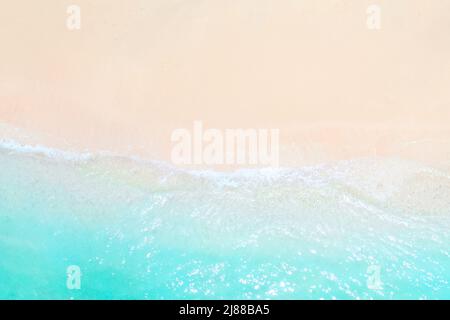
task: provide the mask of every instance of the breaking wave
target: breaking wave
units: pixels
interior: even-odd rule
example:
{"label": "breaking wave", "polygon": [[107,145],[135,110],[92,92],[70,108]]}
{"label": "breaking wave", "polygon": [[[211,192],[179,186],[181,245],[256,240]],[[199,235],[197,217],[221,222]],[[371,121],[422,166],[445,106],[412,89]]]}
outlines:
{"label": "breaking wave", "polygon": [[[0,143],[0,279],[0,298],[87,298],[210,299],[321,298],[329,299],[414,298],[449,298],[450,258],[448,248],[450,233],[450,174],[444,170],[416,162],[393,158],[366,158],[307,167],[246,169],[231,172],[184,170],[162,162],[123,157],[106,153],[79,153],[23,144],[4,139]],[[68,265],[78,265],[83,272],[83,290],[75,292],[65,288],[65,271]],[[374,289],[367,286],[370,266],[380,267],[380,286]]]}

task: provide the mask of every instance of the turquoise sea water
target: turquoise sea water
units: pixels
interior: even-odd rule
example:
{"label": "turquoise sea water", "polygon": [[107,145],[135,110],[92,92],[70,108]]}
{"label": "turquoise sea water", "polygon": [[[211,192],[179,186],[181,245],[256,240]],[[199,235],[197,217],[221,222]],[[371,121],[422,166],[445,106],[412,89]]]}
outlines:
{"label": "turquoise sea water", "polygon": [[[178,170],[166,165],[110,156],[76,155],[43,148],[31,148],[4,142],[0,148],[0,299],[335,299],[429,299],[450,298],[450,174],[417,163],[396,159],[363,159],[307,168],[268,170],[243,170],[234,173],[192,172]],[[67,268],[74,265],[81,269],[81,289],[72,291],[67,285]],[[376,286],[367,286],[374,278]]]}

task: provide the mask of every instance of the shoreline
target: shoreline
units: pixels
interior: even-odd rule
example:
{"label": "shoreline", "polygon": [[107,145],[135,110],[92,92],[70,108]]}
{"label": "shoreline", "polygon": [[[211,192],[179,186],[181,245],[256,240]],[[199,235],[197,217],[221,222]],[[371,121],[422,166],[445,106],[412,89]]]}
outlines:
{"label": "shoreline", "polygon": [[[366,127],[354,127],[350,129],[343,124],[341,128],[348,128],[347,135],[357,134],[361,137],[366,138],[372,136],[367,144],[359,144],[347,139],[347,144],[341,142],[346,139],[327,141],[320,139],[324,132],[329,135],[330,131],[335,133],[339,126],[316,126],[303,127],[303,131],[298,129],[295,135],[286,135],[287,130],[281,130],[282,137],[280,148],[280,165],[272,168],[277,169],[311,167],[366,158],[396,158],[414,161],[435,167],[450,169],[450,141],[446,139],[447,131],[434,128],[435,138],[429,138],[411,139],[416,135],[410,134],[410,139],[403,138],[403,140],[398,137],[402,130],[398,128],[388,130],[377,127],[371,129]],[[57,155],[67,159],[87,159],[98,156],[106,156],[130,159],[143,163],[158,163],[178,169],[192,171],[235,172],[248,169],[270,169],[270,166],[252,165],[225,165],[219,166],[202,164],[192,165],[178,165],[173,163],[167,155],[161,154],[154,156],[142,149],[143,152],[134,152],[124,145],[111,148],[92,148],[89,143],[77,144],[66,138],[57,139],[47,134],[37,134],[28,130],[0,122],[0,142],[3,147],[29,152],[42,153],[48,156]],[[315,143],[310,144],[304,143],[304,136],[310,137],[316,135]],[[169,135],[165,148],[170,151],[171,142]],[[380,139],[384,136],[390,136],[392,140]],[[397,140],[392,138],[397,131]],[[373,132],[378,132],[377,136]],[[296,137],[299,142],[295,142]]]}

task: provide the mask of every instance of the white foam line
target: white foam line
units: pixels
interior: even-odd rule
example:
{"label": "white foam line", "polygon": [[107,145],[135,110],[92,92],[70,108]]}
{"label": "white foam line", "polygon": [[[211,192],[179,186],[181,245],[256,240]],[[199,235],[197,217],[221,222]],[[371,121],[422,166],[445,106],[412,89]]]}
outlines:
{"label": "white foam line", "polygon": [[39,154],[54,160],[77,161],[87,161],[99,157],[108,157],[120,159],[130,160],[138,164],[144,165],[150,165],[158,167],[163,170],[173,173],[177,172],[193,176],[198,178],[215,180],[232,179],[252,179],[256,177],[265,179],[278,178],[295,169],[291,168],[253,168],[241,169],[230,172],[225,172],[212,169],[186,169],[177,167],[164,161],[148,160],[135,156],[125,156],[103,151],[95,153],[89,152],[77,152],[61,150],[40,145],[28,145],[20,143],[11,139],[0,139],[0,148],[13,153],[28,154]]}
{"label": "white foam line", "polygon": [[[323,165],[296,167],[274,167],[252,168],[244,168],[229,172],[227,172],[211,169],[190,169],[180,168],[168,162],[156,160],[149,160],[134,156],[125,156],[104,151],[92,153],[93,152],[79,152],[62,150],[39,145],[29,145],[23,144],[11,139],[0,139],[0,148],[14,153],[31,154],[39,154],[55,160],[78,161],[86,161],[91,160],[97,157],[106,157],[129,160],[137,164],[154,166],[170,173],[183,173],[194,177],[216,181],[222,181],[227,180],[233,181],[242,179],[247,180],[261,179],[266,180],[277,179],[294,175],[300,178],[309,180],[309,173],[314,172],[318,169],[323,169],[327,167]],[[343,164],[350,164],[357,160],[353,159],[351,160],[345,160],[334,164],[338,168]]]}
{"label": "white foam line", "polygon": [[60,150],[39,145],[34,146],[21,144],[15,141],[8,139],[0,139],[0,148],[2,148],[12,152],[18,153],[41,154],[53,159],[62,159],[72,161],[84,161],[88,160],[92,158],[92,153],[80,153]]}

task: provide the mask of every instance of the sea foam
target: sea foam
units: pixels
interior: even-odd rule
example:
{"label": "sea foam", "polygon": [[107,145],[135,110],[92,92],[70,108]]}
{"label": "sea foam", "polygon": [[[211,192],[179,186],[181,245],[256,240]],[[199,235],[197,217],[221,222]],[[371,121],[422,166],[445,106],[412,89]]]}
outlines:
{"label": "sea foam", "polygon": [[[450,182],[447,172],[416,162],[393,158],[365,158],[307,167],[244,169],[231,172],[179,169],[167,163],[104,153],[78,153],[2,140],[0,144],[0,272],[0,298],[102,298],[196,299],[337,298],[449,298]],[[70,291],[66,286],[66,269],[73,265],[79,266],[84,276],[81,291]],[[380,286],[375,290],[366,284],[373,268],[381,270]]]}

